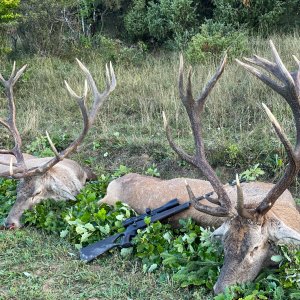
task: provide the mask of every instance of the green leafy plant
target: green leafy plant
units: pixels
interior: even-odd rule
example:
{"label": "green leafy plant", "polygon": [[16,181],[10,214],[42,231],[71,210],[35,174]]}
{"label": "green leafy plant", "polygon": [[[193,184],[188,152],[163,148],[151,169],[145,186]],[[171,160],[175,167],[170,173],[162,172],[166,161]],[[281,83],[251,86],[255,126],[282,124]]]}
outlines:
{"label": "green leafy plant", "polygon": [[107,187],[110,181],[123,175],[131,171],[129,168],[121,164],[118,169],[113,174],[107,175],[102,174],[97,181],[89,182],[76,197],[76,201],[58,201],[56,202],[49,200],[44,201],[24,213],[23,222],[29,225],[33,225],[48,232],[57,233],[61,232],[61,237],[67,238],[79,248],[84,245],[100,239],[114,232],[122,231],[124,229],[121,221],[135,214],[125,204],[117,203],[115,209],[105,204],[98,205],[99,199],[103,198],[106,193]]}
{"label": "green leafy plant", "polygon": [[26,147],[27,152],[34,155],[35,156],[40,157],[44,157],[53,156],[54,154],[52,150],[51,149],[50,144],[49,144],[46,136],[39,136],[41,137],[36,137],[35,140],[28,145]]}
{"label": "green leafy plant", "polygon": [[111,207],[105,204],[98,205],[95,193],[88,193],[84,195],[80,193],[79,197],[80,201],[68,210],[65,220],[68,225],[66,227],[61,233],[61,237],[67,237],[77,248],[81,248],[83,244],[86,245],[104,238],[115,233],[125,231],[121,221],[134,215],[134,212],[126,205],[119,202],[114,208]]}
{"label": "green leafy plant", "polygon": [[142,260],[144,272],[152,272],[162,264],[165,268],[173,271],[173,279],[179,283],[183,287],[191,285],[203,285],[211,289],[219,273],[219,267],[222,261],[222,255],[220,255],[219,246],[210,239],[211,232],[195,224],[191,219],[180,220],[180,229],[171,229],[170,225],[164,225],[159,222],[149,224],[145,230],[140,230],[134,240],[135,247],[134,254]]}
{"label": "green leafy plant", "polygon": [[67,210],[71,207],[72,202],[60,201],[47,200],[42,203],[33,207],[32,210],[25,211],[22,217],[22,223],[30,225],[42,229],[50,233],[57,234],[66,227],[66,223],[64,222],[64,218]]}
{"label": "green leafy plant", "polygon": [[252,167],[246,170],[240,174],[240,178],[245,180],[248,181],[253,181],[257,180],[257,178],[265,174],[265,173],[260,167],[259,168],[260,164],[257,164]]}
{"label": "green leafy plant", "polygon": [[[35,156],[39,157],[43,157],[54,156],[54,154],[48,141],[47,137],[42,135],[35,138],[35,140],[33,141],[28,145],[26,147],[27,152],[34,155]],[[51,137],[51,139],[55,146],[58,151],[65,149],[70,142],[71,138],[68,134],[62,133],[63,134],[58,134]]]}
{"label": "green leafy plant", "polygon": [[155,177],[160,177],[160,174],[157,168],[156,164],[152,164],[152,166],[148,167],[146,171],[145,172],[146,175],[149,175]]}
{"label": "green leafy plant", "polygon": [[233,143],[228,146],[225,151],[226,153],[226,165],[229,166],[235,166],[235,167],[239,165],[241,156],[241,151],[238,144]]}
{"label": "green leafy plant", "polygon": [[128,168],[128,167],[124,165],[120,165],[118,169],[116,169],[112,175],[112,177],[113,179],[118,178],[131,172],[131,168]]}
{"label": "green leafy plant", "polygon": [[16,199],[16,181],[12,179],[6,179],[0,178],[0,225],[3,224],[5,218],[6,218],[9,211]]}

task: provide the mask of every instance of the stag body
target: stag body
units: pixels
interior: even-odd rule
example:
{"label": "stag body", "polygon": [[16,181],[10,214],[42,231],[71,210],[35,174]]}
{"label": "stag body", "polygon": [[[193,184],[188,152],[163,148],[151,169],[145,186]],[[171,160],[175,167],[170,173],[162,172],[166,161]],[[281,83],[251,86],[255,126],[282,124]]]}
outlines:
{"label": "stag body", "polygon": [[[65,81],[66,87],[70,95],[76,99],[82,115],[83,121],[83,128],[79,135],[67,148],[60,152],[58,152],[48,133],[46,133],[49,143],[55,156],[46,158],[36,158],[30,155],[22,153],[22,140],[16,125],[16,112],[13,92],[13,88],[15,84],[24,71],[26,67],[25,65],[17,72],[14,64],[12,72],[8,80],[5,80],[0,73],[0,82],[3,84],[8,101],[8,116],[6,120],[0,118],[0,124],[6,128],[14,139],[14,147],[11,149],[0,149],[0,177],[6,177],[20,180],[18,185],[17,194],[17,199],[7,218],[6,223],[7,227],[20,227],[20,218],[25,210],[45,199],[61,200],[74,199],[74,196],[78,193],[85,183],[87,178],[92,179],[94,175],[89,170],[82,167],[76,162],[66,158],[76,150],[87,134],[90,128],[93,124],[97,113],[103,102],[115,88],[116,81],[112,65],[106,67],[106,89],[100,94],[98,90],[95,81],[87,68],[78,60],[77,61],[86,78],[84,86],[84,92],[82,96],[77,95]],[[88,84],[92,92],[93,100],[91,108],[87,108]]]}
{"label": "stag body", "polygon": [[[190,200],[186,187],[186,182],[191,187],[196,197],[206,194],[214,190],[209,181],[197,179],[183,178],[177,178],[166,180],[138,174],[131,173],[112,181],[108,186],[106,195],[99,203],[106,203],[113,206],[117,201],[121,201],[127,204],[139,214],[144,213],[147,208],[157,208],[173,198],[178,198],[179,202],[183,203]],[[300,219],[295,202],[290,192],[286,190],[281,197],[279,197],[272,209],[272,214],[278,218],[282,219],[284,223],[300,232]],[[170,218],[170,222],[176,224],[179,219],[190,217],[202,226],[216,228],[222,225],[227,219],[227,217],[217,217],[198,211],[193,206],[188,209]],[[260,203],[274,185],[274,184],[262,182],[251,182],[242,184],[245,200],[245,205],[254,207]],[[224,188],[229,197],[233,207],[236,207],[237,199],[236,187],[226,184]],[[214,204],[205,199],[200,203],[216,208],[218,204]]]}

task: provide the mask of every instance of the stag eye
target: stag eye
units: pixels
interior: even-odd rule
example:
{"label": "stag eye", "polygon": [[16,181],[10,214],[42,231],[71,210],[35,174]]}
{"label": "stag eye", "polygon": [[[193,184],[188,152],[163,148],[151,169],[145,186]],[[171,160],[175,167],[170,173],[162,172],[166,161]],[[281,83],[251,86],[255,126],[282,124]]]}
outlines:
{"label": "stag eye", "polygon": [[253,251],[259,250],[257,249],[260,247],[257,246],[255,247],[254,247]]}
{"label": "stag eye", "polygon": [[34,197],[42,193],[42,191],[36,191],[33,196]]}

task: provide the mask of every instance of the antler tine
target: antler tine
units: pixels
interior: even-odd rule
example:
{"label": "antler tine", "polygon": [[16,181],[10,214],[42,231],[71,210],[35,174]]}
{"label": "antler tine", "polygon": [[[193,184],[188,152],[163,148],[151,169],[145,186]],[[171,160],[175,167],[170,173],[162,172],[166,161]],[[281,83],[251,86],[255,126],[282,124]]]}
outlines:
{"label": "antler tine", "polygon": [[300,64],[300,60],[294,55],[292,55],[293,58],[298,65]]}
{"label": "antler tine", "polygon": [[169,125],[164,111],[162,112],[164,127],[166,133],[167,139],[172,149],[181,157],[186,161],[194,165],[195,165],[195,163],[193,159],[193,157],[188,154],[175,143],[173,139],[171,134],[171,130]]}
{"label": "antler tine", "polygon": [[270,120],[275,130],[275,131],[283,145],[287,153],[289,160],[290,161],[294,161],[296,160],[296,156],[295,158],[293,147],[285,134],[279,123],[268,107],[263,103],[262,104],[263,108],[264,108],[266,113]]}
{"label": "antler tine", "polygon": [[207,84],[203,89],[197,100],[196,100],[199,104],[201,110],[201,112],[203,108],[206,100],[209,94],[215,85],[222,74],[224,70],[226,62],[227,62],[227,54],[226,52],[216,72]]}
{"label": "antler tine", "polygon": [[184,73],[183,64],[183,57],[182,53],[180,53],[179,62],[179,74],[178,81],[179,95],[182,102],[183,102],[185,98],[184,94],[183,79],[184,76],[183,71]]}
{"label": "antler tine", "polygon": [[99,108],[102,104],[103,102],[114,89],[115,89],[116,85],[116,80],[114,71],[111,62],[109,68],[108,68],[106,64],[106,88],[104,92],[103,93],[99,93],[95,82],[90,72],[84,65],[81,61],[76,58],[77,61],[80,67],[85,74],[92,91],[94,99],[90,115],[89,117],[90,117],[91,122],[93,122]]}
{"label": "antler tine", "polygon": [[253,218],[253,216],[246,208],[245,210],[244,203],[244,198],[242,188],[240,184],[239,178],[238,174],[236,174],[236,178],[237,196],[237,211],[239,215],[240,216],[249,219]]}
{"label": "antler tine", "polygon": [[270,41],[270,45],[272,52],[274,58],[277,66],[282,76],[282,80],[286,82],[286,84],[287,84],[294,87],[295,85],[295,83],[291,75],[283,63],[271,39]]}
{"label": "antler tine", "polygon": [[[257,69],[237,59],[235,59],[236,62],[247,70],[263,82],[267,85],[269,86],[275,91],[284,97],[285,95],[285,89],[280,85],[269,77],[264,74]],[[263,65],[254,60],[243,58],[247,61],[260,66],[263,67]]]}
{"label": "antler tine", "polygon": [[0,153],[5,154],[11,154],[15,156],[17,161],[17,165],[21,167],[22,171],[26,171],[26,167],[23,155],[21,151],[22,141],[18,130],[16,124],[16,111],[14,98],[13,87],[14,85],[23,73],[27,66],[25,65],[16,72],[16,64],[14,61],[12,69],[11,74],[8,80],[5,80],[3,76],[0,73],[0,80],[5,88],[5,93],[7,97],[8,103],[8,115],[7,120],[0,119],[0,124],[4,126],[8,130],[12,136],[15,144],[12,150],[8,150],[0,149]]}
{"label": "antler tine", "polygon": [[[111,64],[108,70],[108,75],[106,76],[107,80],[110,84],[102,94],[99,93],[94,80],[89,70],[77,59],[76,59],[80,67],[85,74],[87,78],[85,81],[83,95],[81,96],[76,93],[69,85],[65,80],[66,87],[70,95],[76,99],[82,114],[83,120],[83,128],[81,133],[66,149],[59,153],[55,147],[47,131],[46,134],[47,138],[54,153],[55,153],[55,157],[50,160],[42,166],[35,167],[22,172],[18,169],[14,171],[13,178],[20,178],[33,176],[38,174],[42,174],[46,172],[56,164],[60,161],[67,157],[70,153],[75,151],[86,135],[88,131],[93,123],[95,119],[96,114],[100,106],[103,102],[109,95],[111,91],[113,91],[116,85],[116,80],[112,66]],[[86,101],[88,93],[88,82],[92,90],[94,101],[90,113],[86,105]]]}
{"label": "antler tine", "polygon": [[23,73],[25,70],[27,66],[27,64],[25,65],[19,70],[18,70],[13,79],[13,80],[12,84],[14,85]]}
{"label": "antler tine", "polygon": [[12,81],[15,75],[16,65],[16,61],[14,61],[13,64],[13,66],[10,77],[8,81]]}
{"label": "antler tine", "polygon": [[[207,97],[221,75],[224,69],[226,61],[226,54],[224,57],[218,69],[211,79],[204,88],[201,95],[196,100],[193,98],[192,91],[191,77],[192,71],[191,67],[189,68],[186,87],[184,90],[184,77],[183,58],[180,54],[179,73],[178,85],[180,98],[188,114],[193,134],[195,145],[195,154],[192,156],[185,152],[175,144],[171,136],[170,129],[164,115],[164,125],[169,143],[173,150],[183,159],[197,167],[209,181],[218,196],[217,200],[220,204],[220,206],[213,207],[204,205],[199,202],[196,206],[195,201],[191,201],[196,209],[208,214],[218,216],[222,216],[229,215],[231,212],[232,206],[229,198],[221,182],[206,159],[205,155],[201,129],[201,119],[200,114]],[[188,195],[191,195],[190,191]]]}
{"label": "antler tine", "polygon": [[201,204],[201,202],[197,201],[197,199],[194,194],[191,188],[187,182],[185,182],[187,191],[189,196],[190,201],[195,209],[202,212],[215,216],[220,217],[224,217],[228,216],[228,211],[225,209],[219,206],[218,207],[214,207]]}
{"label": "antler tine", "polygon": [[296,129],[296,141],[295,150],[293,147],[276,119],[269,109],[263,103],[263,106],[267,114],[271,121],[277,135],[284,146],[288,157],[289,163],[282,177],[269,192],[256,209],[257,213],[264,214],[268,212],[283,192],[288,188],[299,171],[300,167],[300,151],[299,153],[300,145],[300,94],[299,90],[300,82],[300,69],[299,62],[294,56],[294,58],[298,65],[298,70],[296,76],[292,75],[287,69],[283,63],[272,41],[270,41],[270,45],[273,56],[275,60],[275,63],[265,60],[256,56],[252,59],[244,59],[247,61],[262,68],[273,75],[281,81],[282,85],[280,85],[267,76],[263,74],[255,68],[237,60],[238,63],[261,80],[284,98],[291,108],[293,113]]}

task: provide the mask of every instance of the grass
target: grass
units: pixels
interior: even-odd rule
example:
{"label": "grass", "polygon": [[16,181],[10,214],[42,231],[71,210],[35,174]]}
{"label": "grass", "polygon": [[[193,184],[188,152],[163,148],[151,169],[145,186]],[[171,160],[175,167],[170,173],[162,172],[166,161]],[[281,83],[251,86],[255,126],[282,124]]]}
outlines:
{"label": "grass", "polygon": [[[55,236],[50,236],[31,228],[14,231],[0,231],[0,300],[17,299],[27,300],[78,299],[100,300],[160,299],[164,300],[173,299],[203,299],[202,289],[180,288],[172,282],[169,276],[162,271],[155,273],[143,273],[140,263],[135,260],[123,260],[118,251],[113,252],[90,264],[85,264],[78,259],[77,251],[71,246]],[[205,299],[212,299],[212,295],[205,295]]]}

